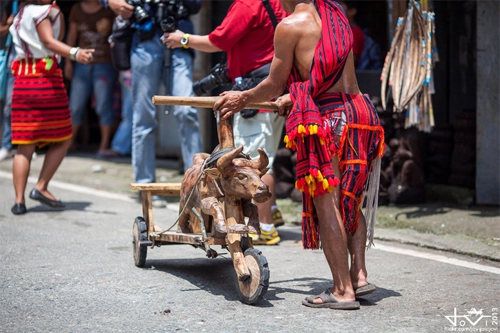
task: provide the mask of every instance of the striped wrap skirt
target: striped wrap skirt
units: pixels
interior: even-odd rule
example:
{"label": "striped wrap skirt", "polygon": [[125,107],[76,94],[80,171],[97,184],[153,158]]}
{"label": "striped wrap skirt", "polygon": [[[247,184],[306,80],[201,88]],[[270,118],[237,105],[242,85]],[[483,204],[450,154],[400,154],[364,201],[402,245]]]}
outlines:
{"label": "striped wrap skirt", "polygon": [[41,147],[51,143],[64,141],[70,138],[72,134],[71,120],[67,92],[64,86],[61,70],[58,66],[55,58],[46,58],[40,59],[28,58],[14,61],[11,68],[14,78],[11,118],[12,144],[35,144]]}
{"label": "striped wrap skirt", "polygon": [[321,112],[325,127],[329,133],[329,147],[331,152],[338,155],[340,162],[339,166],[341,174],[341,187],[340,196],[342,217],[344,221],[346,231],[353,235],[357,229],[360,208],[371,168],[372,160],[382,157],[385,149],[384,136],[384,131],[376,111],[368,96],[360,94],[324,93],[316,99]]}

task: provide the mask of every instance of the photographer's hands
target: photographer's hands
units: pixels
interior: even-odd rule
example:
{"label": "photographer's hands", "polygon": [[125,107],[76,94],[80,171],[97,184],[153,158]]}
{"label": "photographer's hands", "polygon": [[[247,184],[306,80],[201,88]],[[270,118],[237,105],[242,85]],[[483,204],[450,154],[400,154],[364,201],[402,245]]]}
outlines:
{"label": "photographer's hands", "polygon": [[176,31],[168,33],[168,32],[164,33],[164,34],[161,39],[163,44],[167,47],[172,49],[182,47],[181,43],[180,42],[181,38],[183,37],[185,33],[179,30],[176,30]]}
{"label": "photographer's hands", "polygon": [[126,0],[108,0],[108,5],[111,10],[116,14],[121,16],[126,19],[128,19],[132,16],[134,11],[134,7],[126,2]]}

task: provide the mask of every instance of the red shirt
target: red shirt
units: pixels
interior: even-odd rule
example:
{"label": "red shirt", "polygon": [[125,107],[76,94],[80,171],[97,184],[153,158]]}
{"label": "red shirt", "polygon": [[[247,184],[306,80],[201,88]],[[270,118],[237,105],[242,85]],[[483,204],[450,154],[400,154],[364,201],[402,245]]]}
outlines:
{"label": "red shirt", "polygon": [[364,49],[365,39],[365,35],[363,31],[359,26],[355,25],[351,25],[351,28],[353,36],[353,56],[354,54],[356,60],[355,65],[357,67],[362,55]]}
{"label": "red shirt", "polygon": [[[232,80],[238,77],[243,77],[250,72],[272,61],[274,50],[273,42],[274,34],[274,29],[268,13],[261,0],[235,0],[230,7],[226,16],[223,21],[208,37],[213,44],[227,53],[229,74]],[[286,16],[280,4],[279,0],[269,0],[278,22]]]}

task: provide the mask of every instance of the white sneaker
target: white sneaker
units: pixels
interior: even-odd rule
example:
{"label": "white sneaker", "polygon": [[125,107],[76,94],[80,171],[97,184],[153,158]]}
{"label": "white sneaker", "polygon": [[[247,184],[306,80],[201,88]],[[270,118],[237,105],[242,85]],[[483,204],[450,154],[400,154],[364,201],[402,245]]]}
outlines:
{"label": "white sneaker", "polygon": [[12,157],[13,156],[13,152],[12,151],[5,148],[1,148],[0,151],[0,161],[2,161]]}

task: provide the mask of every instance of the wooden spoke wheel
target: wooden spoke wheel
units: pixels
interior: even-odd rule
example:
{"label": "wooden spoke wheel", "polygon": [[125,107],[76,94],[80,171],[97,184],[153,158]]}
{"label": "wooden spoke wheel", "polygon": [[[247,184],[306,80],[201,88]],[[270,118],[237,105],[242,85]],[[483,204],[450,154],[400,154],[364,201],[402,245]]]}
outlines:
{"label": "wooden spoke wheel", "polygon": [[250,277],[244,281],[237,281],[237,291],[240,299],[243,303],[250,304],[255,304],[260,301],[268,290],[270,273],[267,260],[262,254],[262,252],[254,248],[249,248],[244,252],[245,260],[250,272]]}
{"label": "wooden spoke wheel", "polygon": [[147,245],[141,245],[141,241],[148,240],[147,235],[147,227],[145,221],[142,217],[136,217],[133,226],[133,253],[135,265],[138,267],[144,267],[146,261],[147,251]]}

